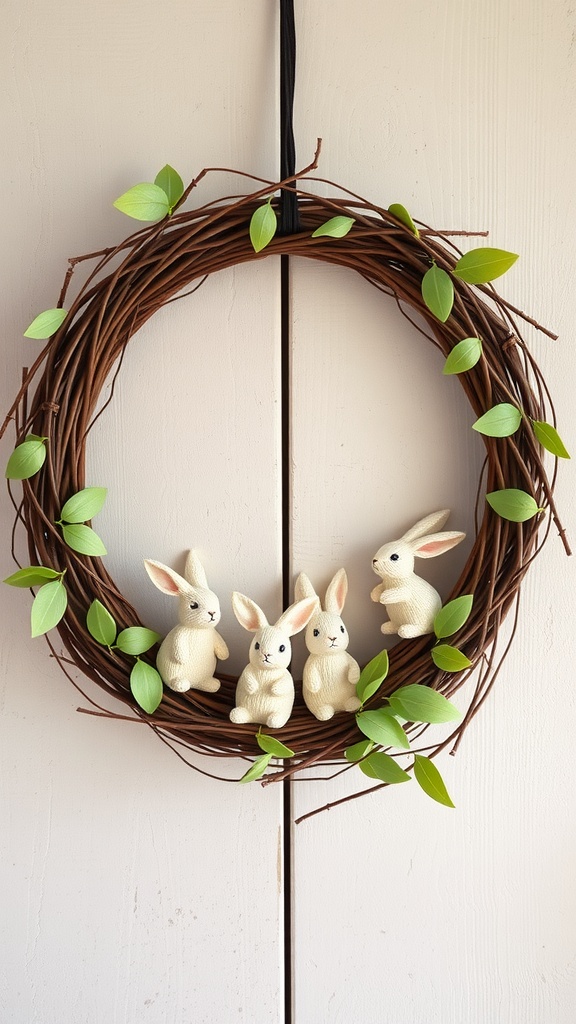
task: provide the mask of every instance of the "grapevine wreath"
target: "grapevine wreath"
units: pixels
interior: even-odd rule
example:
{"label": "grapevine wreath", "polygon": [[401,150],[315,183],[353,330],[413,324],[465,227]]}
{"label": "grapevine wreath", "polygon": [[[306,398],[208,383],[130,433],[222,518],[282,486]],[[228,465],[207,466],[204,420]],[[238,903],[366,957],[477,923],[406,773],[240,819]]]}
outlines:
{"label": "grapevine wreath", "polygon": [[[63,650],[41,623],[52,654],[75,686],[74,667],[126,707],[120,714],[90,700],[93,715],[142,720],[186,761],[187,751],[225,758],[264,758],[262,774],[273,754],[284,758],[262,777],[266,785],[318,764],[334,765],[337,774],[394,745],[367,741],[354,714],[341,713],[326,721],[316,721],[298,695],[292,716],[270,744],[253,726],[230,722],[237,679],[218,670],[221,686],[217,693],[164,691],[156,710],[147,710],[130,689],[136,663],[145,674],[154,665],[157,647],[113,642],[143,624],[108,573],[89,523],[96,507],[85,479],[86,445],[105,383],[120,372],[125,349],[140,329],[165,304],[190,294],[210,275],[238,264],[280,255],[317,260],[352,270],[384,293],[446,359],[445,372],[457,373],[485,443],[485,461],[478,487],[476,534],[470,554],[449,598],[454,610],[466,596],[466,615],[457,619],[459,664],[453,666],[431,656],[438,641],[433,634],[399,642],[390,653],[389,665],[362,673],[363,712],[390,708],[388,698],[414,682],[449,699],[472,675],[472,695],[466,714],[439,740],[420,744],[430,758],[447,746],[452,750],[491,689],[506,651],[497,653],[497,636],[507,612],[515,612],[523,578],[554,522],[570,554],[553,500],[555,473],[548,479],[543,463],[543,446],[557,456],[568,456],[554,426],[554,410],[545,382],[519,331],[519,318],[541,328],[497,294],[491,283],[516,257],[484,246],[462,255],[449,235],[419,224],[399,205],[384,209],[313,174],[319,153],[308,168],[277,183],[244,175],[259,185],[251,194],[223,198],[185,211],[181,208],[208,172],[204,169],[185,190],[173,169],[165,167],[153,184],[134,187],[116,202],[125,213],[155,221],[113,248],[71,260],[56,308],[37,317],[27,334],[49,340],[24,379],[1,432],[14,420],[17,446],[8,463],[7,477],[22,481],[22,499],[12,498],[17,513],[11,546],[15,557],[15,528],[25,529],[31,567],[21,567],[7,582],[41,591],[50,586],[63,607],[43,615],[61,616],[55,624]],[[275,216],[287,195],[298,204],[298,230],[283,235]],[[76,265],[91,259],[95,264],[69,305],[68,292]],[[420,736],[427,726],[415,719],[404,726],[409,737]],[[377,787],[398,779],[366,768]],[[309,181],[321,182],[332,193],[325,197],[309,192]]]}

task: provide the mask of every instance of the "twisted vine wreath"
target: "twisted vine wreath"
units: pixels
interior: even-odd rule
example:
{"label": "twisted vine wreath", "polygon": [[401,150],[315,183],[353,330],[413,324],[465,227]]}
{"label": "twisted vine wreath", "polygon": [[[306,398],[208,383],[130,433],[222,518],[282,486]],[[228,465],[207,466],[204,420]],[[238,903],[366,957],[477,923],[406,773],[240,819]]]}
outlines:
{"label": "twisted vine wreath", "polygon": [[[462,255],[450,239],[465,232],[439,232],[415,223],[400,205],[386,210],[325,179],[309,177],[317,166],[319,146],[313,162],[293,178],[276,183],[244,174],[260,186],[251,194],[226,197],[183,213],[180,208],[205,175],[224,168],[205,169],[189,185],[174,192],[176,176],[158,177],[146,200],[160,200],[159,222],[141,229],[115,247],[70,260],[56,311],[41,315],[52,324],[31,336],[50,338],[25,378],[1,431],[14,419],[17,447],[33,441],[45,462],[39,472],[11,474],[22,480],[23,494],[18,503],[11,494],[16,514],[11,546],[14,559],[16,526],[25,528],[31,565],[45,567],[45,579],[21,576],[19,585],[39,586],[48,580],[65,582],[66,609],[56,626],[65,654],[46,636],[53,657],[93,708],[85,713],[145,723],[188,764],[187,751],[219,757],[250,758],[260,752],[253,725],[235,725],[229,720],[237,679],[222,672],[219,693],[165,691],[157,711],[148,715],[131,696],[130,678],[135,658],[118,648],[97,641],[87,625],[87,610],[97,600],[122,632],[140,623],[137,611],[126,602],[98,555],[81,554],[66,543],[62,525],[64,503],[85,488],[85,446],[94,422],[113,398],[113,385],[106,406],[96,411],[104,384],[119,373],[125,348],[144,323],[166,304],[195,290],[209,275],[241,263],[283,254],[317,260],[351,269],[395,301],[403,315],[454,364],[469,404],[479,418],[506,409],[516,425],[483,431],[486,454],[477,497],[476,534],[470,555],[450,596],[474,595],[473,608],[459,632],[458,646],[470,663],[464,671],[440,670],[430,656],[433,636],[401,641],[390,652],[390,671],[378,691],[365,702],[365,709],[378,709],[400,687],[417,682],[449,698],[475,673],[469,708],[447,738],[420,746],[431,758],[447,746],[454,752],[465,728],[489,694],[512,638],[502,653],[497,650],[498,633],[505,616],[513,609],[515,626],[519,591],[527,570],[555,522],[569,555],[570,551],[552,499],[557,465],[549,480],[543,464],[542,444],[556,455],[566,454],[554,427],[554,410],[546,384],[517,327],[519,318],[550,334],[498,295],[491,284],[470,285],[457,272]],[[361,738],[354,715],[343,713],[323,723],[314,719],[297,696],[293,714],[278,738],[296,754],[262,780],[266,786],[317,764],[334,766],[336,775],[351,768],[343,752]],[[275,233],[275,210],[285,194],[297,197],[301,230],[289,235]],[[127,709],[125,714],[109,711],[84,694],[70,669],[76,668]],[[75,267],[85,260],[97,261],[65,314],[64,306]],[[306,190],[306,181],[320,182],[345,197],[321,197]],[[489,507],[484,492],[512,497],[512,507]],[[406,727],[407,734],[419,737],[426,727],[413,722]],[[153,666],[155,647],[138,661]],[[386,782],[377,784],[344,800],[381,788]],[[471,357],[471,341],[479,350]]]}

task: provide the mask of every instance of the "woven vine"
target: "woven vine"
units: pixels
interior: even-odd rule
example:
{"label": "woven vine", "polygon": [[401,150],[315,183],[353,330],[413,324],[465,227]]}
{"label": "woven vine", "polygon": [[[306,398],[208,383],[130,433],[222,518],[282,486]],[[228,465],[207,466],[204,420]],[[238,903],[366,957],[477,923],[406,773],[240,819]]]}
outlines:
{"label": "woven vine", "polygon": [[[45,439],[46,461],[40,472],[22,481],[22,499],[14,500],[17,528],[26,531],[30,563],[63,571],[68,600],[66,613],[57,626],[60,643],[47,634],[50,651],[78,689],[77,669],[127,708],[122,712],[111,711],[83,694],[93,707],[88,713],[145,722],[185,760],[188,751],[220,757],[251,758],[259,752],[253,725],[235,725],[229,720],[237,678],[217,671],[223,685],[217,694],[165,691],[159,708],[150,716],[134,701],[128,680],[135,660],[96,641],[86,626],[87,610],[96,599],[110,612],[120,630],[140,624],[137,609],[130,606],[106,570],[104,559],[76,553],[65,543],[58,521],[66,499],[84,488],[86,447],[105,383],[120,372],[124,351],[142,326],[169,301],[184,300],[212,273],[240,264],[281,254],[316,260],[353,270],[391,299],[422,334],[447,357],[459,342],[470,337],[482,339],[482,357],[458,377],[477,418],[501,402],[522,411],[521,427],[510,437],[484,437],[485,461],[478,487],[476,533],[470,554],[449,598],[474,594],[473,610],[458,636],[458,645],[472,665],[457,674],[439,670],[429,656],[434,637],[400,641],[390,652],[390,674],[365,708],[379,708],[388,695],[414,680],[449,697],[472,677],[469,708],[447,738],[428,742],[421,725],[407,728],[431,757],[447,746],[452,750],[489,693],[511,640],[501,652],[496,641],[505,616],[516,611],[521,583],[554,522],[568,549],[553,499],[555,472],[549,480],[533,422],[554,422],[554,409],[544,380],[520,333],[519,319],[541,327],[498,295],[491,284],[471,286],[453,274],[461,254],[452,239],[463,232],[441,233],[384,209],[330,182],[310,177],[317,160],[289,182],[275,183],[247,176],[260,184],[251,194],[227,197],[184,212],[182,206],[208,171],[196,177],[160,222],[140,229],[116,247],[70,260],[57,308],[67,307],[66,317],[28,372],[1,431],[14,420],[17,446],[31,433]],[[344,750],[360,738],[354,715],[340,714],[325,723],[314,720],[298,695],[291,718],[278,736],[296,755],[262,780],[266,785],[318,764],[334,766],[336,775],[353,767],[344,760]],[[297,193],[301,230],[291,235],[276,234],[256,253],[249,229],[255,212],[267,204],[274,211],[284,190]],[[525,522],[508,521],[487,505],[484,493],[515,487],[531,497],[540,511]],[[452,310],[443,323],[423,300],[422,280],[432,266],[450,275],[455,290]],[[344,238],[313,234],[318,228],[336,216],[354,221]],[[68,307],[68,292],[75,269],[90,260],[94,265]],[[312,180],[335,193],[325,198],[308,191]],[[154,665],[155,647],[142,660]]]}

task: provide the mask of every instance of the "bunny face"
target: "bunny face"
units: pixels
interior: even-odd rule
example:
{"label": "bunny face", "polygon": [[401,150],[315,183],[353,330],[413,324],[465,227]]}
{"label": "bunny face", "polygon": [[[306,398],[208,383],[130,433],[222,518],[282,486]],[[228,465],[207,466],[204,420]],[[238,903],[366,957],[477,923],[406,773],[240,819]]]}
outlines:
{"label": "bunny face", "polygon": [[401,541],[396,541],[382,546],[376,554],[372,562],[373,571],[383,579],[395,581],[408,578],[414,570],[414,553],[407,544]]}
{"label": "bunny face", "polygon": [[314,615],[306,630],[305,638],[307,649],[311,654],[324,655],[346,650],[349,643],[349,636],[346,628],[339,615],[325,611]]}
{"label": "bunny face", "polygon": [[291,659],[291,644],[287,635],[271,625],[257,631],[250,645],[249,658],[251,666],[260,670],[287,668]]}
{"label": "bunny face", "polygon": [[221,611],[218,597],[211,590],[201,587],[187,587],[184,592],[180,591],[179,598],[179,621],[183,625],[194,629],[215,627],[221,619]]}

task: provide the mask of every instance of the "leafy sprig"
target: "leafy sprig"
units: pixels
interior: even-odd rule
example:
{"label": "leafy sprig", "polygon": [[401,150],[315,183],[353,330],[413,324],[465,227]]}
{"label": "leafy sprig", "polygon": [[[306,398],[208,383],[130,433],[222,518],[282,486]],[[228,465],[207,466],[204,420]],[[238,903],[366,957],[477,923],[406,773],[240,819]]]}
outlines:
{"label": "leafy sprig", "polygon": [[71,549],[79,553],[94,557],[105,555],[107,551],[101,539],[95,531],[85,523],[90,520],[100,511],[106,498],[107,489],[102,487],[89,487],[83,489],[70,497],[63,506],[60,513],[60,519],[56,521],[56,525],[61,527],[64,540]]}
{"label": "leafy sprig", "polygon": [[295,752],[274,737],[264,734],[259,730],[255,737],[259,747],[265,752],[253,761],[253,763],[246,773],[239,780],[240,783],[248,783],[260,779],[264,774],[272,758],[283,759],[293,757]]}
{"label": "leafy sprig", "polygon": [[146,222],[154,222],[171,215],[184,194],[184,186],[181,176],[167,163],[157,175],[153,183],[145,182],[133,186],[114,201],[113,206],[131,218]]}
{"label": "leafy sprig", "polygon": [[160,704],[163,692],[162,680],[156,668],[141,660],[138,656],[146,652],[161,639],[159,634],[144,627],[135,626],[124,629],[117,636],[117,625],[112,615],[97,598],[91,604],[86,617],[86,625],[91,636],[99,643],[112,651],[116,649],[137,659],[130,675],[130,687],[135,700],[147,713],[152,714]]}
{"label": "leafy sprig", "polygon": [[31,609],[31,634],[33,638],[46,633],[57,625],[64,616],[68,602],[67,592],[63,580],[66,570],[60,572],[51,568],[42,566],[29,566],[19,570],[7,578],[3,582],[8,585],[21,588],[40,588],[34,598]]}

